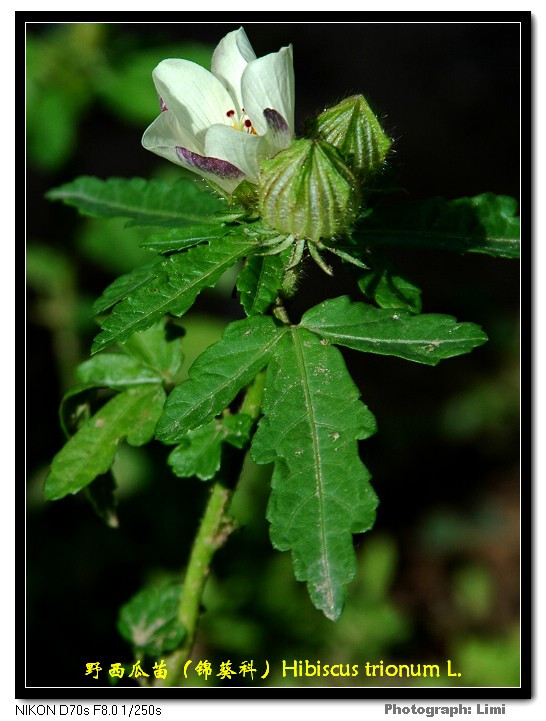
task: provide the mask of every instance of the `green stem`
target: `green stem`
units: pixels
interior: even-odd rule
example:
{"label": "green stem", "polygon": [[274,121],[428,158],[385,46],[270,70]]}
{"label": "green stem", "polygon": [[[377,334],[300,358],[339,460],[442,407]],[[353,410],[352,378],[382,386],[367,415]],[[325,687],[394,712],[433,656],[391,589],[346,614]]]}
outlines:
{"label": "green stem", "polygon": [[[191,654],[197,630],[202,595],[209,574],[211,561],[215,553],[226,541],[234,527],[233,521],[228,514],[229,505],[241,472],[246,450],[242,450],[226,447],[222,467],[213,483],[205,511],[192,547],[184,581],[183,591],[178,616],[186,631],[186,635],[183,645],[165,660],[169,676],[163,681],[158,679],[154,685],[179,686],[184,666]],[[265,381],[265,371],[260,371],[246,393],[239,412],[248,414],[253,420],[257,420],[260,411]]]}
{"label": "green stem", "polygon": [[179,685],[183,665],[190,655],[195,639],[201,599],[209,573],[211,560],[214,554],[224,543],[232,529],[227,516],[227,510],[233,490],[224,485],[222,481],[216,481],[213,485],[205,511],[197,534],[195,538],[185,576],[183,592],[178,615],[180,621],[184,626],[187,633],[182,647],[174,653],[167,664],[169,673],[166,680],[166,685]]}
{"label": "green stem", "polygon": [[261,370],[256,376],[253,382],[249,387],[246,392],[241,405],[240,412],[249,415],[255,422],[258,418],[260,413],[266,376],[265,370]]}

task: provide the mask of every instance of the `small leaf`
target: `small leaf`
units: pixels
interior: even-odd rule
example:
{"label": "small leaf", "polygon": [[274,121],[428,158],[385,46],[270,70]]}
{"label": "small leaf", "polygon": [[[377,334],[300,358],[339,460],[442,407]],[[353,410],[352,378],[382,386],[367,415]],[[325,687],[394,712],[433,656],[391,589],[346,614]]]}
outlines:
{"label": "small leaf", "polygon": [[141,247],[149,248],[159,253],[167,253],[184,250],[198,244],[205,242],[230,234],[234,234],[235,229],[225,225],[220,225],[203,224],[199,225],[193,225],[177,228],[171,228],[153,234],[141,242]]}
{"label": "small leaf", "polygon": [[412,202],[397,206],[376,208],[360,220],[352,235],[354,240],[370,245],[390,245],[447,250],[457,252],[473,252],[508,258],[519,258],[520,223],[516,216],[517,202],[511,197],[487,193],[473,197],[448,201],[442,198],[433,198],[420,202]]}
{"label": "small leaf", "polygon": [[177,386],[169,396],[156,429],[156,437],[167,443],[183,441],[186,433],[209,422],[227,408],[240,390],[251,382],[258,372],[266,366],[273,349],[286,330],[276,326],[272,318],[268,316],[256,316],[232,323],[226,329],[221,340],[209,347],[194,363],[189,370],[189,379]]}
{"label": "small leaf", "polygon": [[121,634],[133,647],[136,655],[144,655],[155,657],[167,652],[174,651],[182,642],[186,635],[186,630],[178,618],[178,609],[180,604],[182,589],[179,584],[170,583],[160,586],[143,589],[131,598],[129,602],[121,608],[118,623],[118,629]]}
{"label": "small leaf", "polygon": [[117,390],[123,390],[128,387],[138,386],[147,384],[160,385],[163,379],[157,372],[122,353],[103,353],[82,363],[77,369],[76,376],[81,383],[102,387],[108,387]]}
{"label": "small leaf", "polygon": [[183,362],[182,345],[182,339],[179,335],[169,340],[167,336],[171,327],[167,318],[163,318],[145,331],[133,334],[122,346],[123,350],[129,354],[136,360],[154,370],[160,375],[162,381],[173,382],[173,380],[180,371]]}
{"label": "small leaf", "polygon": [[374,267],[359,279],[358,284],[364,294],[382,308],[407,310],[413,313],[420,313],[422,308],[421,297],[421,290],[406,276],[385,257],[374,257],[373,263]]}
{"label": "small leaf", "polygon": [[359,459],[357,440],[369,437],[376,429],[374,417],[359,399],[359,391],[352,381],[339,351],[305,329],[292,327],[280,340],[268,369],[263,406],[264,415],[252,442],[251,456],[256,463],[276,463],[272,479],[272,493],[267,512],[274,548],[291,551],[296,579],[306,581],[312,602],[331,620],[336,620],[342,611],[346,586],[355,576],[355,558],[351,534],[369,530],[374,522],[377,499],[369,483],[370,475]]}
{"label": "small leaf", "polygon": [[212,421],[208,424],[196,430],[188,432],[186,436],[178,446],[169,455],[168,462],[177,476],[183,478],[196,476],[202,480],[208,480],[214,477],[220,468],[222,444],[226,442],[238,448],[242,448],[249,438],[253,420],[246,414],[236,414]]}
{"label": "small leaf", "polygon": [[152,439],[155,425],[161,413],[165,398],[165,394],[161,386],[144,387],[129,389],[113,397],[72,436],[53,460],[50,472],[46,479],[44,491],[47,500],[56,500],[70,493],[76,493],[110,468],[113,462],[119,442],[124,438],[132,445],[143,445]]}
{"label": "small leaf", "polygon": [[222,202],[216,197],[199,189],[192,180],[182,179],[173,184],[158,180],[131,179],[111,178],[104,181],[91,176],[81,176],[73,181],[49,191],[45,196],[51,200],[60,200],[68,205],[75,206],[82,214],[102,218],[121,217],[130,219],[129,225],[176,227],[183,225],[202,223],[214,224],[218,222],[213,216],[214,212],[223,208]]}
{"label": "small leaf", "polygon": [[160,272],[160,264],[164,260],[160,257],[156,257],[151,262],[137,268],[133,271],[119,277],[107,287],[101,296],[93,303],[93,313],[98,314],[102,313],[141,287],[157,277]]}
{"label": "small leaf", "polygon": [[283,287],[283,282],[285,273],[292,256],[292,248],[288,248],[282,252],[274,255],[256,255],[250,257],[239,275],[237,282],[237,287],[240,292],[241,303],[247,315],[264,314],[276,299]]}
{"label": "small leaf", "polygon": [[255,248],[255,241],[226,237],[208,245],[199,245],[179,254],[174,255],[163,261],[159,267],[161,274],[138,289],[115,307],[112,313],[102,324],[102,331],[95,339],[92,349],[93,353],[113,344],[125,341],[135,332],[145,330],[167,313],[181,317],[193,304],[200,291],[206,287],[214,286],[224,272],[231,267],[242,257]]}
{"label": "small leaf", "polygon": [[322,303],[307,311],[302,318],[301,325],[334,343],[361,351],[394,356],[434,366],[441,360],[466,353],[487,341],[487,337],[480,327],[472,323],[459,323],[451,316],[434,314],[412,315],[408,312],[379,309],[363,303],[352,303],[346,295]]}

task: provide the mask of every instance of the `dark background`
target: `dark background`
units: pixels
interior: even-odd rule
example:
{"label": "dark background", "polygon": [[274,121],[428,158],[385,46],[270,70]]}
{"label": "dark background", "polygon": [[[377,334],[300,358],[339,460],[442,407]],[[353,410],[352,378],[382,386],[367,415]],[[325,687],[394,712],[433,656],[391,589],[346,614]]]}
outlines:
{"label": "dark background", "polygon": [[[313,609],[302,585],[292,579],[288,557],[270,549],[264,513],[267,496],[267,474],[250,471],[244,524],[217,556],[195,658],[227,659],[337,658],[339,662],[371,660],[428,662],[449,657],[461,660],[467,685],[518,685],[517,666],[519,601],[518,352],[519,264],[485,256],[397,250],[391,253],[423,289],[423,312],[442,312],[483,325],[491,342],[469,354],[431,368],[391,358],[343,352],[350,370],[378,421],[379,433],[360,447],[381,502],[375,530],[355,540],[364,578],[389,577],[377,598],[357,580],[349,590],[348,620],[334,626]],[[141,148],[140,139],[146,126],[123,117],[97,95],[91,94],[74,124],[75,142],[60,162],[43,164],[29,151],[27,173],[27,235],[29,247],[49,248],[69,266],[77,310],[76,339],[62,335],[63,321],[47,315],[52,290],[29,281],[28,374],[27,686],[92,686],[97,683],[82,674],[85,662],[101,659],[103,668],[116,661],[130,661],[130,650],[116,632],[117,609],[146,581],[182,568],[205,499],[204,483],[174,478],[163,464],[168,451],[158,443],[134,458],[145,468],[141,485],[120,502],[118,530],[106,528],[80,496],[45,505],[39,494],[48,463],[64,442],[57,420],[58,403],[71,377],[67,365],[85,359],[95,329],[82,312],[121,269],[74,240],[85,223],[73,210],[44,200],[44,192],[79,175],[147,177],[176,172],[175,167]],[[489,191],[519,197],[520,110],[520,27],[518,23],[274,23],[243,23],[258,57],[291,42],[294,46],[297,126],[346,95],[363,92],[395,142],[390,165],[402,198],[461,197]],[[114,68],[132,53],[192,41],[213,45],[241,23],[182,23],[109,25],[101,51]],[[339,265],[332,280],[310,265],[293,310],[295,314],[320,300],[346,293],[359,298],[355,282]],[[219,316],[222,325],[243,312],[228,288],[225,295],[211,293],[198,300],[197,312]],[[38,40],[40,49],[68,25],[32,23],[26,27],[29,41]],[[149,67],[150,122],[158,110]],[[40,93],[55,85],[55,72],[42,81]],[[29,101],[26,117],[40,110]],[[48,124],[43,125],[43,143],[48,143]]]}

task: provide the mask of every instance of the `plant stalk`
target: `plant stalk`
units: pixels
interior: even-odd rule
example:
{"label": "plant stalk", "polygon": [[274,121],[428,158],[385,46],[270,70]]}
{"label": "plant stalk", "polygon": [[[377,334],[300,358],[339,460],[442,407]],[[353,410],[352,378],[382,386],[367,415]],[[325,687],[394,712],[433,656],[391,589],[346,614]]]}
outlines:
{"label": "plant stalk", "polygon": [[[170,655],[165,661],[168,671],[167,679],[154,681],[155,686],[176,686],[180,685],[185,663],[189,660],[193,647],[197,630],[202,596],[209,573],[212,559],[216,551],[223,545],[234,528],[234,522],[228,513],[229,505],[242,470],[246,449],[237,449],[226,446],[221,469],[214,480],[207,504],[196,536],[194,540],[186,572],[178,616],[187,633],[182,646]],[[255,421],[259,418],[265,381],[265,371],[260,371],[247,390],[240,409],[240,413],[246,413]]]}

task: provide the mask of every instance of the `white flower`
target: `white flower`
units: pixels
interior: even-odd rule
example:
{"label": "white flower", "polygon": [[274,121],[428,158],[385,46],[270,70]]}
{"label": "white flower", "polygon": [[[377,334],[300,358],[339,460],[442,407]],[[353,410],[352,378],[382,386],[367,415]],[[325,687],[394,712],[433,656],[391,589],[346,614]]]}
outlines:
{"label": "white flower", "polygon": [[294,72],[291,46],[257,59],[243,28],[227,33],[213,53],[210,72],[195,63],[181,59],[165,59],[153,70],[153,78],[160,100],[161,113],[143,134],[142,143],[145,148],[201,175],[231,193],[244,178],[256,184],[260,162],[287,147],[294,133]]}

